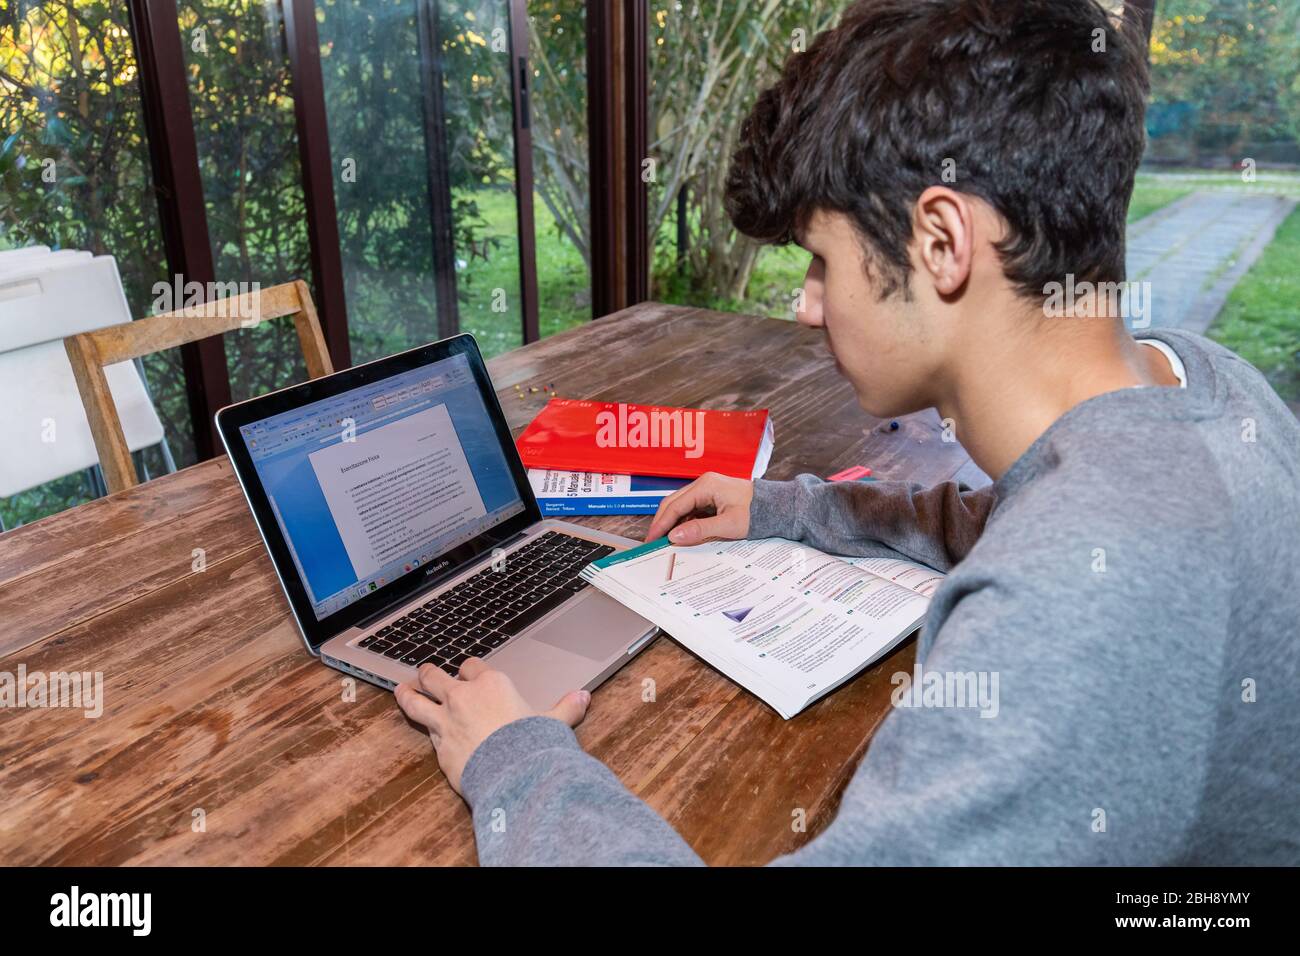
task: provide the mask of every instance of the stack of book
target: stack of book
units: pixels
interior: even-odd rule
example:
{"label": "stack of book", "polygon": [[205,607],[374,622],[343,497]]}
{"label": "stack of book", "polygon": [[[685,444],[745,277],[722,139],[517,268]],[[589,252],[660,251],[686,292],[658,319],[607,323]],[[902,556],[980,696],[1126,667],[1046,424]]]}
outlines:
{"label": "stack of book", "polygon": [[516,442],[543,515],[610,514],[653,514],[664,497],[708,471],[752,480],[765,473],[773,448],[773,428],[767,410],[727,411],[561,399],[552,399]]}

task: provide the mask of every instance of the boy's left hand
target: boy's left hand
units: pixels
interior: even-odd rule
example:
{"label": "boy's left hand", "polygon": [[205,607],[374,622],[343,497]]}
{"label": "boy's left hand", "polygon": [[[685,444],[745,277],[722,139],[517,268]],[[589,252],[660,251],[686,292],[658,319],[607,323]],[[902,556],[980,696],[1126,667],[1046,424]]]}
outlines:
{"label": "boy's left hand", "polygon": [[531,716],[549,716],[574,727],[584,718],[591,694],[583,690],[570,691],[549,711],[539,714],[520,695],[509,677],[472,657],[460,669],[458,678],[452,677],[434,665],[425,664],[420,667],[418,682],[400,684],[395,691],[397,703],[407,716],[428,729],[442,770],[453,788],[460,794],[461,776],[470,757],[480,744],[496,730],[516,720]]}

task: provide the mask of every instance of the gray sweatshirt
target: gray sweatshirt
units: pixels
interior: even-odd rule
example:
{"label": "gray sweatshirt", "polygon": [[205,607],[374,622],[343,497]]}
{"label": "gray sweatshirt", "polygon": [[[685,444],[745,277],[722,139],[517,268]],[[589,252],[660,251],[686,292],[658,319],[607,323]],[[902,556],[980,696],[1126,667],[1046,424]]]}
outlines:
{"label": "gray sweatshirt", "polygon": [[[751,511],[751,536],[785,536],[846,556],[901,553],[949,574],[934,596],[917,648],[922,680],[896,702],[845,791],[836,817],[815,839],[777,864],[1297,864],[1300,853],[1300,426],[1256,370],[1228,351],[1192,333],[1161,330],[1148,333],[1173,348],[1185,367],[1187,387],[1134,388],[1096,396],[1065,413],[989,488],[972,492],[950,483],[928,488],[901,482],[758,481]],[[578,745],[570,728],[551,718],[533,717],[501,727],[474,752],[463,775],[463,792],[473,811],[479,858],[485,864],[699,864],[699,858],[671,827]],[[996,709],[923,688],[935,673],[954,689],[971,673],[997,691]]]}

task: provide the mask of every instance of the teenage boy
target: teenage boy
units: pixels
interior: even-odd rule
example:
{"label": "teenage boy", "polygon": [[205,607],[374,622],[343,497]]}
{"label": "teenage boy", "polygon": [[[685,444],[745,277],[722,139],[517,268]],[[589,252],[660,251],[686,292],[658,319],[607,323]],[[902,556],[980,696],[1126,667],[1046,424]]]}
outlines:
{"label": "teenage boy", "polygon": [[[752,482],[707,475],[664,501],[648,533],[680,542],[780,535],[840,554],[899,553],[945,571],[916,650],[926,672],[998,674],[1001,701],[992,720],[973,709],[897,707],[880,726],[830,825],[782,864],[1256,864],[1300,861],[1300,651],[1300,426],[1253,367],[1202,337],[1174,330],[1126,331],[1122,297],[1094,294],[1060,313],[1052,284],[1102,288],[1125,279],[1125,214],[1143,147],[1146,59],[1132,24],[1115,22],[1091,0],[862,0],[759,96],[728,177],[728,209],[738,230],[765,242],[796,242],[811,254],[801,322],[821,330],[865,411],[884,419],[935,406],[993,485],[980,491],[893,483]],[[483,863],[698,863],[685,841],[578,745],[570,727],[582,719],[589,695],[574,691],[546,715],[533,715],[504,676],[473,660],[455,681],[432,666],[397,694],[404,712],[429,728],[444,773],[471,805]]]}

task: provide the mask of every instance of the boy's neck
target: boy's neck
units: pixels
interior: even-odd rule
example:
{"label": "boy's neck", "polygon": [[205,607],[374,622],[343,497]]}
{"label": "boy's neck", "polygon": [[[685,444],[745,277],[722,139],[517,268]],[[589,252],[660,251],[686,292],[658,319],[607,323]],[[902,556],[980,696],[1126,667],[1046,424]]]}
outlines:
{"label": "boy's neck", "polygon": [[979,467],[996,480],[1066,411],[1095,396],[1135,386],[1178,385],[1177,379],[1164,356],[1155,349],[1138,344],[1117,318],[1023,318],[1023,309],[1007,309],[1008,320],[968,340],[955,358],[951,386],[937,404],[942,418],[954,421],[956,437]]}

